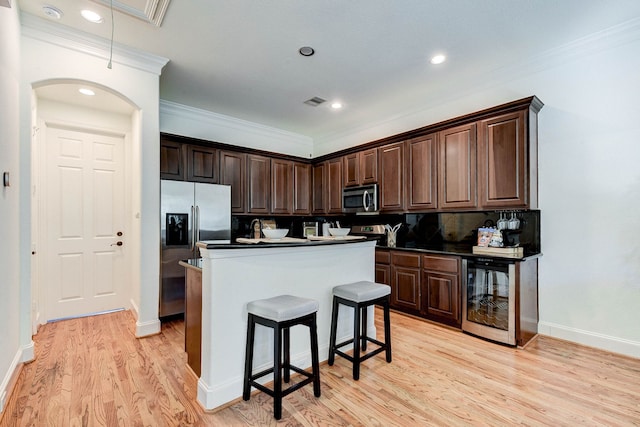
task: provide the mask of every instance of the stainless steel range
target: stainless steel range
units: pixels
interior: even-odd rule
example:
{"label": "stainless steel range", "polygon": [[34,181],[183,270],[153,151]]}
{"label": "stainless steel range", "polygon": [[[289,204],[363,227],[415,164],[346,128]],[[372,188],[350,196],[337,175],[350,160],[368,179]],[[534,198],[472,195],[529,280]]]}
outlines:
{"label": "stainless steel range", "polygon": [[378,242],[376,243],[379,245],[386,245],[385,225],[356,225],[352,226],[350,234],[355,235],[366,236],[372,238],[376,238]]}

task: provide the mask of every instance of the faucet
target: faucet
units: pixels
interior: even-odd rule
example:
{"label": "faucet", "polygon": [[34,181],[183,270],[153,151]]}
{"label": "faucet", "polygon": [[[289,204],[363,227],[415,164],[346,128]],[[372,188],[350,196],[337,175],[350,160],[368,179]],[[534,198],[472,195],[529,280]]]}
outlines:
{"label": "faucet", "polygon": [[[261,219],[255,218],[257,219],[252,220],[251,224],[250,225],[250,233],[253,237],[254,238],[259,238],[263,237],[263,232],[262,234],[263,227],[263,223]],[[255,228],[255,224],[258,223],[259,225],[259,233],[257,237],[256,237]]]}

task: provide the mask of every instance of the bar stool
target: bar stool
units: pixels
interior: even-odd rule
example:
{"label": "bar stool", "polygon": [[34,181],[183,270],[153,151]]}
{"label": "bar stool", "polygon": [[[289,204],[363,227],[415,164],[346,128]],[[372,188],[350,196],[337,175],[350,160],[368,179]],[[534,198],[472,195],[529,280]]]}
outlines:
{"label": "bar stool", "polygon": [[[386,360],[389,364],[392,360],[390,332],[390,318],[389,314],[390,286],[367,281],[362,281],[333,287],[333,302],[328,363],[331,367],[334,363],[336,353],[353,363],[353,379],[358,381],[360,372],[360,363],[381,352],[386,351]],[[353,338],[336,345],[337,322],[340,303],[354,308],[354,329]],[[367,336],[367,308],[375,304],[382,305],[384,316],[384,327],[385,343],[381,342],[376,339]],[[353,342],[353,357],[338,349]],[[367,342],[371,342],[379,346],[376,349],[365,354],[359,354],[367,350]]]}
{"label": "bar stool", "polygon": [[[312,382],[315,396],[320,398],[320,380],[316,315],[319,305],[315,300],[288,295],[282,295],[271,298],[249,302],[247,306],[248,315],[243,392],[243,398],[246,402],[250,397],[251,385],[274,398],[274,418],[280,420],[282,411],[282,398],[294,391]],[[252,375],[255,329],[257,323],[274,329],[274,367]],[[290,328],[296,325],[305,325],[309,327],[310,335],[312,366],[312,373],[290,364]],[[283,390],[282,385],[282,379],[287,384],[290,379],[290,369],[306,377],[305,379]],[[259,383],[256,380],[273,372],[273,390]]]}

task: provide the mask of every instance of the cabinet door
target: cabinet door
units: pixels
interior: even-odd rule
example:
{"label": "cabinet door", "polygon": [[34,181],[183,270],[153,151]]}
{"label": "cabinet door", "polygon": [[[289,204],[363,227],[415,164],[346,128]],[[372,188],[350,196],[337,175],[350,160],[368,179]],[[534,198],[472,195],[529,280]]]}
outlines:
{"label": "cabinet door", "polygon": [[404,208],[403,168],[404,164],[404,143],[400,142],[381,147],[378,152],[380,167],[380,211],[402,211]]}
{"label": "cabinet door", "polygon": [[301,215],[307,215],[311,213],[311,164],[293,162],[293,184],[294,188],[293,197],[293,213]]}
{"label": "cabinet door", "polygon": [[421,276],[420,263],[420,255],[411,253],[401,252],[392,252],[391,279],[391,305],[396,308],[409,312],[416,313],[420,311],[420,280]]}
{"label": "cabinet door", "polygon": [[392,286],[391,305],[396,308],[403,309],[413,312],[420,310],[420,273],[419,269],[401,267],[391,266],[392,281],[391,288]]}
{"label": "cabinet door", "polygon": [[515,207],[526,207],[528,202],[527,187],[527,180],[528,174],[526,154],[527,150],[525,138],[525,112],[521,111],[481,121],[479,125],[478,158],[478,168],[480,199],[481,207],[492,208]]}
{"label": "cabinet door", "polygon": [[391,285],[391,269],[390,265],[391,261],[391,255],[389,251],[381,249],[375,249],[375,282],[384,284]]}
{"label": "cabinet door", "polygon": [[457,274],[439,273],[424,271],[422,281],[422,313],[427,318],[454,326],[460,326],[460,286]]}
{"label": "cabinet door", "polygon": [[271,159],[271,212],[275,214],[291,214],[293,209],[293,162],[279,159]]}
{"label": "cabinet door", "polygon": [[224,151],[220,151],[220,183],[224,185],[231,185],[231,209],[232,213],[245,213],[246,183],[246,154],[236,152]]}
{"label": "cabinet door", "polygon": [[439,174],[438,181],[438,204],[440,209],[461,208],[473,208],[477,207],[476,164],[476,124],[468,124],[445,130],[439,133],[439,159],[438,170]]}
{"label": "cabinet door", "polygon": [[312,208],[314,214],[324,214],[326,211],[326,178],[326,169],[327,171],[326,161],[312,166],[312,187],[313,185]]}
{"label": "cabinet door", "polygon": [[186,148],[187,174],[187,180],[193,182],[214,183],[218,183],[219,175],[218,154],[218,150],[214,148],[204,147],[192,145],[187,145]]}
{"label": "cabinet door", "polygon": [[436,159],[437,147],[437,134],[433,134],[409,140],[405,144],[406,165],[405,170],[406,201],[405,205],[407,210],[417,210],[421,211],[433,209],[437,208],[437,163]]}
{"label": "cabinet door", "polygon": [[356,186],[360,184],[360,165],[358,153],[354,153],[343,156],[343,163],[344,185],[345,187],[352,186]]}
{"label": "cabinet door", "polygon": [[342,158],[338,158],[336,159],[328,160],[326,164],[327,166],[327,184],[326,189],[327,213],[342,213],[342,199],[343,177],[343,166]]}
{"label": "cabinet door", "polygon": [[248,155],[247,161],[248,173],[248,186],[247,190],[248,194],[248,213],[270,214],[269,206],[271,179],[270,158],[257,155]]}
{"label": "cabinet door", "polygon": [[184,161],[183,148],[182,144],[170,141],[161,140],[160,151],[160,179],[185,180]]}
{"label": "cabinet door", "polygon": [[360,183],[364,185],[365,184],[378,183],[378,150],[374,148],[374,149],[365,150],[359,153],[360,163]]}

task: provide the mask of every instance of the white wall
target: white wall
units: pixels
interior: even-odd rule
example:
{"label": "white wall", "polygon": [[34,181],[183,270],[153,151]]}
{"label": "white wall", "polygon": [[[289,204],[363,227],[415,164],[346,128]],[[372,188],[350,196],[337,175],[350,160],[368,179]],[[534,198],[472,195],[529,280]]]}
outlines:
{"label": "white wall", "polygon": [[[0,7],[0,273],[0,324],[2,328],[0,335],[0,398],[6,391],[16,366],[23,361],[23,350],[20,338],[20,318],[19,305],[20,301],[19,254],[19,194],[20,190],[19,169],[19,125],[18,106],[20,73],[20,30],[17,8]],[[10,172],[11,186],[7,188],[2,186],[1,178],[3,172]]]}

